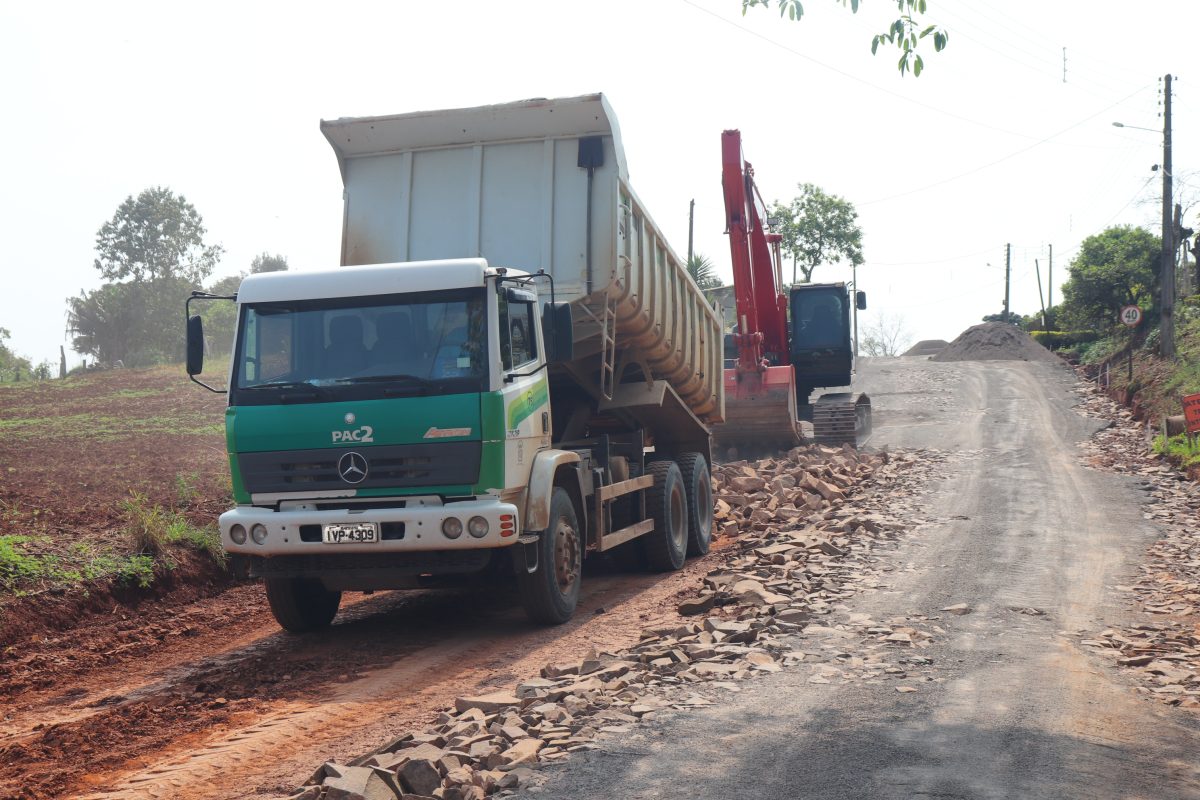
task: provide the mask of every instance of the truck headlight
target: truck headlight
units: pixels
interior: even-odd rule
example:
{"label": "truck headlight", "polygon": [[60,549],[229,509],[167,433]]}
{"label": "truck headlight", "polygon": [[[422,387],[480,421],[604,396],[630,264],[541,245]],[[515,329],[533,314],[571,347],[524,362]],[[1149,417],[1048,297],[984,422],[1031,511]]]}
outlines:
{"label": "truck headlight", "polygon": [[236,545],[244,545],[247,540],[247,532],[244,526],[240,524],[233,524],[229,532],[230,538]]}
{"label": "truck headlight", "polygon": [[448,517],[443,521],[442,528],[442,532],[447,538],[456,539],[462,534],[463,530],[462,521],[455,517]]}
{"label": "truck headlight", "polygon": [[468,529],[470,535],[476,538],[482,538],[487,535],[489,528],[489,524],[487,520],[480,516],[474,516],[469,520]]}
{"label": "truck headlight", "polygon": [[256,523],[251,527],[250,534],[251,537],[256,544],[261,545],[265,543],[268,533],[266,526],[260,523]]}

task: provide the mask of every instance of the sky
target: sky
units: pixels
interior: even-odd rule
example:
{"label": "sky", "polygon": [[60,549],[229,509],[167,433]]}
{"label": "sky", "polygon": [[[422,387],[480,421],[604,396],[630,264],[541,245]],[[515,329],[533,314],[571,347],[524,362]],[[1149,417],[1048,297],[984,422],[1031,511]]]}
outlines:
{"label": "sky", "polygon": [[[217,276],[245,271],[258,252],[282,253],[295,270],[338,266],[343,191],[334,154],[317,127],[321,120],[604,92],[619,119],[632,185],[678,254],[686,254],[689,200],[695,200],[695,247],[729,281],[730,261],[720,184],[720,132],[737,127],[764,198],[788,201],[801,183],[812,183],[855,204],[863,232],[865,262],[856,276],[870,303],[859,325],[900,324],[907,340],[950,338],[1003,306],[1006,243],[1012,245],[1012,310],[1027,314],[1040,309],[1038,274],[1048,289],[1049,247],[1053,247],[1053,301],[1082,239],[1115,224],[1160,226],[1161,76],[1173,73],[1174,181],[1185,204],[1200,197],[1200,105],[1184,63],[1200,25],[1200,4],[1190,0],[928,0],[927,20],[950,32],[945,52],[924,48],[925,73],[900,77],[894,48],[870,55],[870,39],[896,17],[893,0],[864,0],[857,15],[836,0],[805,0],[802,21],[783,20],[773,9],[742,13],[740,0],[681,0],[378,2],[35,3],[0,1],[0,271],[0,325],[11,332],[10,348],[37,361],[56,360],[63,343],[74,366],[66,324],[66,299],[103,282],[93,265],[96,232],[125,198],[161,184],[185,196],[203,216],[210,240],[226,248]],[[826,264],[813,274],[816,281],[849,280],[849,268]]]}

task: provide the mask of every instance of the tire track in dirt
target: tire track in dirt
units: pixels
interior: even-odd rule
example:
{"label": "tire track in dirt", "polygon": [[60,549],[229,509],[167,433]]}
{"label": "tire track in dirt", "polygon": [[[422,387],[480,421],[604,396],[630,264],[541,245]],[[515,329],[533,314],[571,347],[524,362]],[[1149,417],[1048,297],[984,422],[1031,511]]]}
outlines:
{"label": "tire track in dirt", "polygon": [[472,591],[384,593],[348,604],[331,630],[295,637],[278,631],[261,606],[260,587],[239,587],[206,602],[228,614],[248,603],[247,621],[190,639],[166,641],[148,654],[73,675],[67,693],[60,686],[28,692],[6,706],[0,733],[0,798],[55,797],[127,798],[156,797],[222,798],[244,793],[248,782],[264,795],[289,792],[326,756],[353,756],[375,747],[394,730],[427,721],[456,696],[537,672],[545,662],[577,658],[589,649],[615,647],[636,639],[647,620],[674,616],[674,598],[692,587],[708,569],[709,559],[697,559],[672,575],[622,574],[603,569],[587,576],[577,616],[567,625],[543,629],[527,623],[512,591],[501,586]]}

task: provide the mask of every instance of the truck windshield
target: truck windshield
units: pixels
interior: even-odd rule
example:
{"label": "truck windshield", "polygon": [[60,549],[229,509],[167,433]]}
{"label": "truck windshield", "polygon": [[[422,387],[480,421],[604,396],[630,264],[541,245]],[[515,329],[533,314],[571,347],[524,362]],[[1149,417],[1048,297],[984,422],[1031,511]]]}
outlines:
{"label": "truck windshield", "polygon": [[234,404],[249,404],[298,401],[317,402],[415,394],[445,394],[483,391],[488,368],[483,288],[356,298],[275,302],[250,305],[243,309],[238,343]]}

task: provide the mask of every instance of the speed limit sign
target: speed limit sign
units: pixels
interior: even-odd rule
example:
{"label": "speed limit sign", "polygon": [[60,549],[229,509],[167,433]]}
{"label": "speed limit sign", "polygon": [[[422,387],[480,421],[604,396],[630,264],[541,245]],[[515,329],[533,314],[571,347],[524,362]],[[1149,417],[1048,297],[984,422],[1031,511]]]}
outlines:
{"label": "speed limit sign", "polygon": [[1140,322],[1142,318],[1142,311],[1137,305],[1126,305],[1121,308],[1119,313],[1120,321],[1125,325],[1132,328],[1137,326]]}

